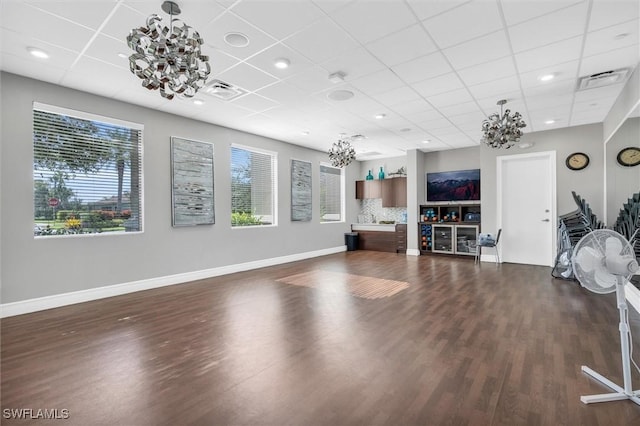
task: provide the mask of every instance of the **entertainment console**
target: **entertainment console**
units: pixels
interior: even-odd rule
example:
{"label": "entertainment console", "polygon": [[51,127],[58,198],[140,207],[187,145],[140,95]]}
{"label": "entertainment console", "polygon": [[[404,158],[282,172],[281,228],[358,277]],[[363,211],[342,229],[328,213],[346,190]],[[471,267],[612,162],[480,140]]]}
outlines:
{"label": "entertainment console", "polygon": [[419,245],[421,254],[428,254],[435,253],[474,256],[476,252],[477,237],[480,229],[480,204],[427,204],[420,205],[418,231]]}

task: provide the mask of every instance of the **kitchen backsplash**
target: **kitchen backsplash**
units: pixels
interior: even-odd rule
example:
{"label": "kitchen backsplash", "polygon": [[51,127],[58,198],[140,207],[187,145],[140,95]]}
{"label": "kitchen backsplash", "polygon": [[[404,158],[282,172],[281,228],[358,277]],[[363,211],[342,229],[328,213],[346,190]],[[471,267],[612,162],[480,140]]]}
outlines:
{"label": "kitchen backsplash", "polygon": [[374,217],[376,222],[383,221],[394,221],[397,223],[406,222],[406,215],[407,209],[398,207],[388,208],[382,207],[382,199],[364,199],[360,201],[360,213],[358,217],[360,223],[370,223]]}

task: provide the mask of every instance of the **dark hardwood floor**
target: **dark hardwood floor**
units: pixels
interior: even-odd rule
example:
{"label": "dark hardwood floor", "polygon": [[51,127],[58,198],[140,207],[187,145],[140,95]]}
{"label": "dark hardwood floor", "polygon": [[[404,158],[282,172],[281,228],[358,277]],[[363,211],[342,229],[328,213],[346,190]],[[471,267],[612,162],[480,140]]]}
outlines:
{"label": "dark hardwood floor", "polygon": [[[617,310],[614,295],[596,295],[580,288],[576,283],[552,279],[549,268],[507,264],[473,264],[473,260],[423,256],[418,258],[382,252],[354,251],[15,317],[2,319],[1,386],[2,424],[114,425],[640,425],[640,407],[629,401],[582,405],[580,395],[609,392],[606,388],[579,371],[583,363],[621,385],[621,368]],[[338,283],[311,288],[283,283],[277,279],[311,271],[330,271],[409,282],[409,287],[390,297],[371,300],[352,296]],[[68,409],[69,419],[52,421],[5,419],[6,409]],[[635,353],[640,355],[640,315],[630,312]],[[634,389],[640,389],[640,375],[634,371]]]}

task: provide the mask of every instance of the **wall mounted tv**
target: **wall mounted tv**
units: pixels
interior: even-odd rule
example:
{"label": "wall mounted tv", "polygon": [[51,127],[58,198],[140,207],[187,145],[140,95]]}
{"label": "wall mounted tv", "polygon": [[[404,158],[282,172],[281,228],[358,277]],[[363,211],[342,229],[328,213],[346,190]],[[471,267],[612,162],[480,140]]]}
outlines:
{"label": "wall mounted tv", "polygon": [[465,170],[444,172],[430,173],[426,173],[427,187],[427,202],[446,201],[459,201],[480,200],[480,169]]}

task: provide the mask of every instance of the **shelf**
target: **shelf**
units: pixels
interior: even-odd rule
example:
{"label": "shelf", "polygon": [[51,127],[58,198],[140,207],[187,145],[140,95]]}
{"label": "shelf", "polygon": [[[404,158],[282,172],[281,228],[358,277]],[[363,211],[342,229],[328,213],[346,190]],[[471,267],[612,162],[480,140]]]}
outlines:
{"label": "shelf", "polygon": [[[445,205],[429,204],[420,206],[420,221],[418,227],[418,244],[421,254],[441,253],[451,255],[474,256],[476,252],[477,237],[480,229],[480,204],[449,204]],[[452,216],[455,220],[449,220]],[[464,220],[466,218],[471,220]]]}

